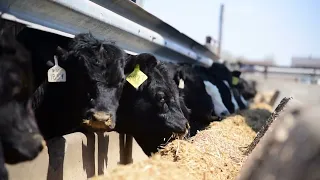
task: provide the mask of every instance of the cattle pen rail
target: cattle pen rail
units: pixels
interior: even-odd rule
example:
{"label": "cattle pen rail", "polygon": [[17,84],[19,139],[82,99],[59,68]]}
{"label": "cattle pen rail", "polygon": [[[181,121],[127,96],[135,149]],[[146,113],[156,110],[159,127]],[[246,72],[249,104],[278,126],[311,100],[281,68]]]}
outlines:
{"label": "cattle pen rail", "polygon": [[219,59],[216,55],[206,47],[193,40],[132,2],[127,0],[122,1],[110,0],[94,0],[90,1],[86,0],[21,0],[17,1],[13,0],[2,0],[0,3],[0,11],[2,14],[2,18],[24,24],[30,27],[72,38],[77,34],[90,31],[96,37],[102,39],[110,39],[116,42],[122,48],[126,50],[130,53],[141,53],[146,52],[151,53],[161,60],[179,62],[188,62],[200,64],[206,66],[210,66],[214,60]]}
{"label": "cattle pen rail", "polygon": [[[250,72],[255,72],[267,74],[271,74],[288,75],[302,75],[315,76],[319,77],[320,75],[320,67],[295,67],[289,66],[269,65],[263,65],[252,63],[242,63],[242,66],[244,66],[239,68],[243,70],[241,71],[252,73]],[[234,63],[230,66],[235,66]],[[248,68],[249,66],[249,70]],[[251,66],[251,70],[250,68]]]}
{"label": "cattle pen rail", "polygon": [[[130,54],[136,54],[145,52],[154,54],[159,60],[175,62],[187,62],[204,66],[210,66],[218,57],[206,47],[200,44],[148,12],[129,0],[53,0],[0,0],[0,7],[1,18],[17,24],[67,37],[72,38],[77,34],[90,31],[96,37],[100,39],[108,39],[116,42],[118,46]],[[29,179],[35,180],[50,179],[54,180],[65,179],[86,179],[93,176],[103,174],[106,170],[115,166],[119,163],[123,165],[132,161],[136,161],[148,158],[135,141],[125,136],[114,132],[108,133],[95,133],[91,134],[75,133],[69,134],[62,137],[52,139],[47,142],[47,147],[35,160],[15,165],[7,165],[11,180]],[[17,27],[14,31],[19,31]]]}

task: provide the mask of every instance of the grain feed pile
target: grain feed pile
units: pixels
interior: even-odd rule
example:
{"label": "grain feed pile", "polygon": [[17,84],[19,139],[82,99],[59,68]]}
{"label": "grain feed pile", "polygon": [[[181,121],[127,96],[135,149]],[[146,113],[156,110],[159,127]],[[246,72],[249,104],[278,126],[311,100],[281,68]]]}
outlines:
{"label": "grain feed pile", "polygon": [[109,180],[131,180],[138,179],[157,180],[168,179],[172,180],[179,179],[186,179],[190,180],[197,179],[235,179],[239,172],[242,165],[246,159],[246,157],[243,153],[244,148],[250,144],[256,135],[255,131],[246,124],[250,120],[246,120],[244,116],[238,115],[233,115],[220,122],[214,122],[205,130],[201,131],[189,140],[175,140],[167,145],[165,148],[155,155],[147,160],[129,165],[125,166],[120,166],[108,172],[105,176],[92,178],[92,179]]}

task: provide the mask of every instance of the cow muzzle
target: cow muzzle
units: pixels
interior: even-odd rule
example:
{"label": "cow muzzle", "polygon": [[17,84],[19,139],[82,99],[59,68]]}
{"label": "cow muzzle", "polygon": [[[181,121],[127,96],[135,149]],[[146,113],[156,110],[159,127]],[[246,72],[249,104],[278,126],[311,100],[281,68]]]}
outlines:
{"label": "cow muzzle", "polygon": [[83,125],[90,129],[94,131],[111,131],[115,128],[115,124],[113,121],[113,117],[111,113],[107,113],[102,111],[93,111],[88,119],[84,119],[83,121]]}
{"label": "cow muzzle", "polygon": [[42,135],[38,133],[30,134],[26,133],[21,140],[22,141],[16,141],[13,143],[9,142],[5,142],[3,146],[6,162],[6,163],[10,164],[14,164],[18,163],[32,160],[36,158],[46,146],[45,140],[43,139]]}

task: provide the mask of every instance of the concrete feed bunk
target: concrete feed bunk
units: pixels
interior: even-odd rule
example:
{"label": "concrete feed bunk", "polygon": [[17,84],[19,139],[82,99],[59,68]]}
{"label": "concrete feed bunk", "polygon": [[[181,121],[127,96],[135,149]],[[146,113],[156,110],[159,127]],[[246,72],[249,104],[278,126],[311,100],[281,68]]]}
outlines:
{"label": "concrete feed bunk", "polygon": [[[164,149],[149,159],[126,166],[122,165],[110,171],[104,176],[95,177],[91,179],[105,180],[140,179],[155,179],[157,180],[166,179],[235,179],[247,157],[243,154],[245,147],[251,143],[257,134],[248,124],[252,124],[256,123],[263,124],[262,122],[256,122],[257,118],[249,119],[252,117],[260,117],[260,121],[265,122],[271,114],[266,115],[265,110],[254,110],[246,110],[247,112],[243,115],[234,115],[227,118],[220,122],[214,122],[205,130],[201,131],[189,140],[175,140],[167,145]],[[262,113],[261,117],[257,114]],[[252,115],[254,112],[256,115]]]}
{"label": "concrete feed bunk", "polygon": [[[107,169],[111,169],[117,166],[120,161],[121,151],[119,138],[119,134],[114,132],[101,134],[97,133],[91,134],[75,133],[69,134],[59,138],[52,139],[47,142],[47,146],[35,160],[15,165],[7,165],[10,180],[54,180],[61,180],[63,179],[68,180],[75,179],[80,180],[89,178],[98,175],[104,174]],[[133,161],[135,162],[141,160],[148,158],[134,140],[133,147]]]}
{"label": "concrete feed bunk", "polygon": [[[121,158],[121,148],[119,138],[119,134],[114,132],[102,134],[96,133],[92,134],[74,133],[58,138],[53,139],[47,142],[47,147],[35,160],[13,166],[7,165],[11,180],[35,180],[52,179],[56,180],[61,179],[86,179],[90,178],[115,179],[146,179],[151,174],[154,179],[168,178],[173,179],[180,179],[184,177],[190,179],[201,179],[205,176],[207,179],[226,178],[232,178],[237,175],[246,157],[242,155],[241,147],[248,146],[257,133],[252,129],[258,129],[264,123],[256,121],[264,121],[270,114],[266,113],[266,110],[246,110],[242,114],[229,117],[221,122],[212,123],[208,129],[200,132],[194,137],[188,141],[180,140],[176,140],[169,144],[158,154],[153,157],[148,159],[136,142],[133,142],[133,164],[125,166],[123,165],[118,166]],[[251,128],[248,124],[257,124],[259,126]],[[96,177],[100,175],[105,175],[107,176]]]}

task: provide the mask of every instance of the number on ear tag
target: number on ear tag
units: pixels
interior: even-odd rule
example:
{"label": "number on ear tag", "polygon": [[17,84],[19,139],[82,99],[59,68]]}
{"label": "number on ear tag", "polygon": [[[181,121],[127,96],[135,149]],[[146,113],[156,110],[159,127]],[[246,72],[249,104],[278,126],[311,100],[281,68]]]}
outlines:
{"label": "number on ear tag", "polygon": [[232,77],[232,85],[237,85],[239,82],[239,78],[235,77]]}
{"label": "number on ear tag", "polygon": [[52,68],[49,69],[47,73],[48,77],[48,82],[66,82],[66,72],[63,68],[58,65],[58,61],[56,56],[54,56],[54,60],[55,64]]}
{"label": "number on ear tag", "polygon": [[137,64],[134,69],[134,70],[131,74],[130,73],[126,79],[131,85],[137,89],[138,89],[138,88],[143,82],[147,80],[148,76],[143,73],[140,69],[140,68],[139,64]]}
{"label": "number on ear tag", "polygon": [[184,85],[185,87],[184,82],[184,81],[185,80],[181,79],[180,78],[178,88],[180,89],[184,89]]}

